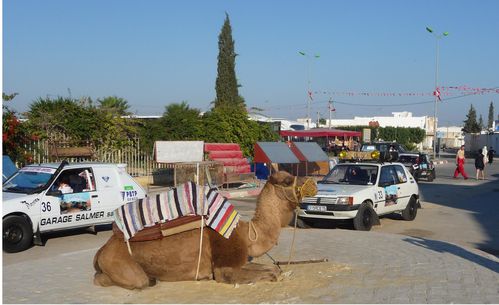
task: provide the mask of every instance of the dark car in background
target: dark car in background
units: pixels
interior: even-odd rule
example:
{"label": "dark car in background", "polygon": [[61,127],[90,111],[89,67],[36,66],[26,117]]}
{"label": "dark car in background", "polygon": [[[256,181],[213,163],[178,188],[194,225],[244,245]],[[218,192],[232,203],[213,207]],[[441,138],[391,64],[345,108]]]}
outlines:
{"label": "dark car in background", "polygon": [[394,149],[396,151],[400,154],[408,151],[405,147],[404,145],[394,142],[374,142],[370,143],[366,143],[362,144],[360,151],[367,152],[377,150],[381,153],[383,153],[390,150],[390,148]]}
{"label": "dark car in background", "polygon": [[436,173],[434,165],[430,158],[428,154],[424,153],[414,152],[407,152],[403,153],[400,153],[398,161],[406,166],[415,179],[418,181],[423,178],[430,182],[432,182],[436,177]]}

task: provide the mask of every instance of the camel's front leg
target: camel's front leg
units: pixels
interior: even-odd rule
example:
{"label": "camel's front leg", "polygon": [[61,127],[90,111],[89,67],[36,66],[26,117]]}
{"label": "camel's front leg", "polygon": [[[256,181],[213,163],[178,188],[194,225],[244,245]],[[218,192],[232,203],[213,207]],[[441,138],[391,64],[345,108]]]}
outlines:
{"label": "camel's front leg", "polygon": [[126,245],[122,240],[112,237],[96,254],[96,267],[97,271],[94,278],[94,282],[96,285],[107,286],[115,285],[130,289],[141,289],[155,284],[155,280],[150,279],[139,264],[135,262],[128,252]]}
{"label": "camel's front leg", "polygon": [[281,271],[276,265],[266,265],[254,263],[248,263],[240,268],[224,267],[214,267],[214,279],[218,282],[228,283],[233,284],[237,283],[240,284],[245,284],[254,283],[258,281],[277,281]]}

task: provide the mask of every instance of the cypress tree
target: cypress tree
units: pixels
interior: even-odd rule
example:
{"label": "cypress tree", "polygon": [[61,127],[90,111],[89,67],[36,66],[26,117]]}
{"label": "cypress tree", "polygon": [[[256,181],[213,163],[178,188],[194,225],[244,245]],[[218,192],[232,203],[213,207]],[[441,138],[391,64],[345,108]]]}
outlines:
{"label": "cypress tree", "polygon": [[464,125],[462,129],[463,132],[468,133],[475,133],[480,132],[480,128],[476,118],[476,111],[471,103],[470,109],[467,115],[465,116],[467,117],[465,121],[464,120]]}
{"label": "cypress tree", "polygon": [[494,106],[492,101],[491,100],[489,107],[488,118],[488,122],[487,127],[489,130],[492,129],[493,125],[494,117]]}
{"label": "cypress tree", "polygon": [[235,59],[237,55],[234,49],[234,41],[232,38],[232,31],[228,14],[226,12],[226,17],[223,26],[219,35],[219,49],[216,85],[216,99],[214,102],[214,108],[237,108],[246,112],[244,100],[239,95],[238,90],[239,84],[238,86],[235,70]]}

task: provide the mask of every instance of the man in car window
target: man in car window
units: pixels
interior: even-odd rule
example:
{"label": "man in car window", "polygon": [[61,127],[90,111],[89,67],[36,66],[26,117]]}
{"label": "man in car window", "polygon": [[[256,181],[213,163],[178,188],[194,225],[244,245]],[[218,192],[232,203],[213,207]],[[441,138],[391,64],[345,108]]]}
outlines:
{"label": "man in car window", "polygon": [[59,182],[58,189],[62,194],[71,193],[73,193],[73,190],[69,184],[69,178],[66,176],[63,176]]}

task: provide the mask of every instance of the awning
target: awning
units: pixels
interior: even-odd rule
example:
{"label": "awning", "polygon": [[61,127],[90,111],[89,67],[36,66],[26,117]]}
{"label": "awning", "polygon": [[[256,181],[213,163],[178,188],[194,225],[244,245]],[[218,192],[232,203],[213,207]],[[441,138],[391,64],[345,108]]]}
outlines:
{"label": "awning", "polygon": [[286,130],[280,131],[280,135],[283,136],[309,137],[332,137],[336,136],[349,137],[360,137],[362,133],[358,131],[350,131],[337,129],[319,128],[314,129],[306,130],[299,130],[295,131],[291,130]]}
{"label": "awning", "polygon": [[291,149],[296,156],[297,156],[300,161],[312,162],[329,161],[329,157],[320,147],[316,142],[291,142]]}
{"label": "awning", "polygon": [[300,162],[293,152],[291,150],[287,144],[283,142],[256,142],[254,152],[255,154],[253,162],[257,163],[298,163]]}

